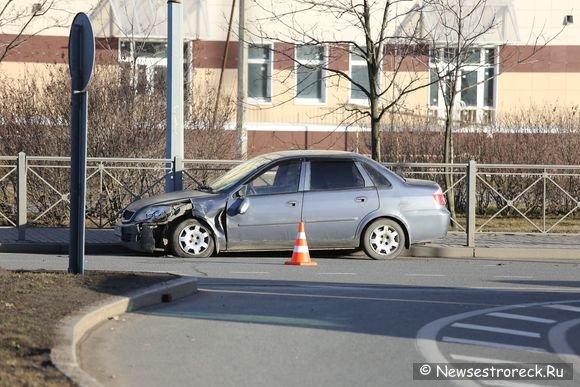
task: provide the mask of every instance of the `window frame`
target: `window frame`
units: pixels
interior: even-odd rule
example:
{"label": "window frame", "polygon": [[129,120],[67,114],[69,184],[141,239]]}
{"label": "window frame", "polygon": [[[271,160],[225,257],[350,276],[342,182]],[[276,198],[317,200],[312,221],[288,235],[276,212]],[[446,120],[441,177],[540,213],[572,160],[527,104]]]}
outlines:
{"label": "window frame", "polygon": [[[327,72],[323,67],[327,67],[328,57],[328,45],[306,45],[294,44],[294,100],[296,104],[311,105],[325,105],[327,102],[326,80]],[[298,78],[298,70],[300,66],[309,66],[309,65],[318,67],[318,71],[321,72],[320,88],[321,98],[313,98],[300,96]],[[305,46],[322,47],[322,59],[318,60],[307,60],[305,61],[298,58],[298,48]]]}
{"label": "window frame", "polygon": [[[146,90],[150,93],[155,92],[155,78],[156,68],[161,67],[165,69],[164,91],[167,87],[167,80],[168,64],[167,55],[168,45],[167,40],[163,39],[133,38],[135,39],[118,39],[118,62],[134,64],[136,72],[135,77],[131,82],[139,82],[140,67],[144,67],[145,73],[144,73],[147,84]],[[191,62],[192,58],[193,42],[189,40],[184,40],[183,45],[183,56],[184,100],[184,112],[188,112],[191,108],[193,88],[193,66]],[[148,43],[159,44],[166,44],[165,56],[142,56],[144,55],[135,56],[135,47],[137,43],[143,45]],[[122,45],[129,43],[129,55],[123,55]],[[141,88],[138,84],[136,88]]]}
{"label": "window frame", "polygon": [[[246,76],[249,81],[249,68],[250,64],[267,64],[267,72],[266,77],[268,94],[267,98],[258,98],[249,96],[249,89],[248,87],[246,98],[247,96],[247,102],[252,104],[259,105],[271,105],[273,97],[273,64],[274,62],[273,57],[274,53],[273,48],[273,42],[264,42],[256,44],[250,44],[248,48],[248,64]],[[263,59],[249,58],[249,48],[252,46],[259,46],[268,47],[269,57],[267,60]]]}
{"label": "window frame", "polygon": [[[481,45],[472,48],[479,51],[479,63],[463,63],[461,69],[462,74],[459,78],[456,87],[459,92],[458,97],[459,110],[462,118],[465,116],[476,118],[466,121],[476,123],[486,123],[489,116],[493,115],[497,108],[498,104],[498,82],[499,62],[498,62],[500,46]],[[432,47],[430,51],[429,60],[429,80],[432,80],[433,72],[441,73],[442,69],[450,65],[446,60],[448,47]],[[463,74],[471,73],[477,72],[476,83],[476,106],[467,106],[463,105],[462,92]],[[445,109],[445,90],[441,87],[440,82],[437,82],[437,97],[436,99],[437,105],[433,104],[433,90],[430,86],[427,95],[428,110],[437,112],[437,116],[443,116]],[[493,90],[491,94],[493,102],[491,105],[487,106],[486,90],[491,79]],[[491,49],[493,52],[493,61],[489,63],[488,58],[488,54]],[[493,76],[487,79],[487,70],[493,70]],[[436,51],[436,55],[432,54]]]}
{"label": "window frame", "polygon": [[[352,80],[354,74],[353,71],[353,67],[363,67],[366,71],[368,77],[368,62],[359,55],[355,54],[355,50],[359,50],[355,46],[351,44],[349,51],[349,74]],[[358,105],[369,106],[370,104],[370,100],[368,97],[363,99],[359,98],[353,98],[353,84],[354,83],[350,82],[349,93],[348,99],[350,103]],[[353,57],[358,57],[359,59],[353,61]],[[364,49],[368,49],[369,48],[363,45]],[[368,79],[369,87],[370,85],[370,79]]]}
{"label": "window frame", "polygon": [[[118,58],[120,63],[132,63],[135,67],[135,77],[132,81],[137,83],[138,90],[147,90],[147,92],[152,93],[157,89],[156,74],[159,67],[165,69],[164,89],[167,87],[167,69],[168,65],[167,56],[167,41],[156,39],[120,39],[119,42]],[[165,44],[165,56],[154,55],[150,56],[146,55],[137,55],[136,45],[143,46],[149,44]],[[128,43],[128,55],[123,53],[123,45]],[[142,88],[140,84],[144,79],[146,88]]]}

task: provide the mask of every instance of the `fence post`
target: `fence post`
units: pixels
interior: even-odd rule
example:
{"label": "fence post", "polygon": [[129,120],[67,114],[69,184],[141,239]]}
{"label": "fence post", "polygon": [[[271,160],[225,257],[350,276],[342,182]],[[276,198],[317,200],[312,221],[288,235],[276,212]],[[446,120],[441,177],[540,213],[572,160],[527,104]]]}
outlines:
{"label": "fence post", "polygon": [[27,216],[27,165],[26,154],[23,152],[19,152],[18,155],[17,178],[17,216],[18,238],[19,241],[24,241],[26,238]]}
{"label": "fence post", "polygon": [[469,160],[467,168],[467,177],[468,181],[467,192],[467,215],[466,213],[467,221],[467,247],[475,247],[476,216],[476,182],[477,166],[475,160]]}

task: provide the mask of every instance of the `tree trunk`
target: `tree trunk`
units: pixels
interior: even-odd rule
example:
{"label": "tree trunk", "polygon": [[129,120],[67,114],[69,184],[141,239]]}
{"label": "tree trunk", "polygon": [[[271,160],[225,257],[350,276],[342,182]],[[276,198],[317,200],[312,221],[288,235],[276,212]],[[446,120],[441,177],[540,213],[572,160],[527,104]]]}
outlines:
{"label": "tree trunk", "polygon": [[380,128],[380,124],[378,120],[371,116],[371,141],[372,155],[372,159],[378,162],[381,162],[381,147]]}
{"label": "tree trunk", "polygon": [[[445,107],[447,108],[445,123],[444,155],[444,163],[449,164],[453,163],[453,132],[454,104],[455,98],[454,95],[451,99],[449,106]],[[447,202],[449,210],[453,219],[456,219],[454,189],[452,188],[454,183],[453,172],[453,168],[445,168],[445,185],[444,189],[447,193]],[[451,222],[451,229],[455,229],[455,223]]]}
{"label": "tree trunk", "polygon": [[378,109],[378,99],[374,102],[371,98],[371,109],[370,107],[371,115],[371,139],[372,157],[374,161],[380,162],[382,161],[381,148],[381,130]]}

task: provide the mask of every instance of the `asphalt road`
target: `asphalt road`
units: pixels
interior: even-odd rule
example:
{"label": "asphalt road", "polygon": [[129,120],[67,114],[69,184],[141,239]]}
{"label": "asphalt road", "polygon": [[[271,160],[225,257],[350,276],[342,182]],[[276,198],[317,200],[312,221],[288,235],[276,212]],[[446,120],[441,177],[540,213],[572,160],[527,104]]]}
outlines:
{"label": "asphalt road", "polygon": [[[371,261],[358,256],[316,258],[318,267],[291,267],[283,265],[286,256],[223,256],[197,261],[168,258],[87,256],[86,270],[99,269],[149,271],[172,271],[199,277],[200,291],[192,297],[122,316],[101,326],[81,345],[80,358],[83,368],[107,386],[198,386],[397,386],[468,385],[522,386],[521,381],[438,382],[413,380],[413,363],[549,363],[564,362],[575,363],[575,380],[566,382],[538,380],[526,381],[527,385],[552,386],[575,386],[580,379],[580,363],[576,354],[580,353],[580,262],[426,259],[406,258],[384,262]],[[66,269],[69,257],[0,255],[0,265],[7,268],[29,268]]]}

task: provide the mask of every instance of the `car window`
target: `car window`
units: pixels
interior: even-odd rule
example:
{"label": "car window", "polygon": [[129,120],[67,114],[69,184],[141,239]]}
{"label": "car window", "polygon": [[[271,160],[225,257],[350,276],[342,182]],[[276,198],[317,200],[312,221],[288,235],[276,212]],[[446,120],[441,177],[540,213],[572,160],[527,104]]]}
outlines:
{"label": "car window", "polygon": [[298,191],[300,178],[301,161],[297,160],[296,161],[286,162],[276,165],[262,173],[251,181],[248,185],[248,193],[250,196],[285,193],[292,193]]}
{"label": "car window", "polygon": [[376,187],[391,187],[391,184],[389,180],[379,171],[372,166],[366,163],[362,163],[366,171],[370,176],[374,183]]}
{"label": "car window", "polygon": [[361,188],[365,186],[364,178],[363,177],[353,161],[311,161],[310,186],[310,190],[327,190],[342,189]]}

